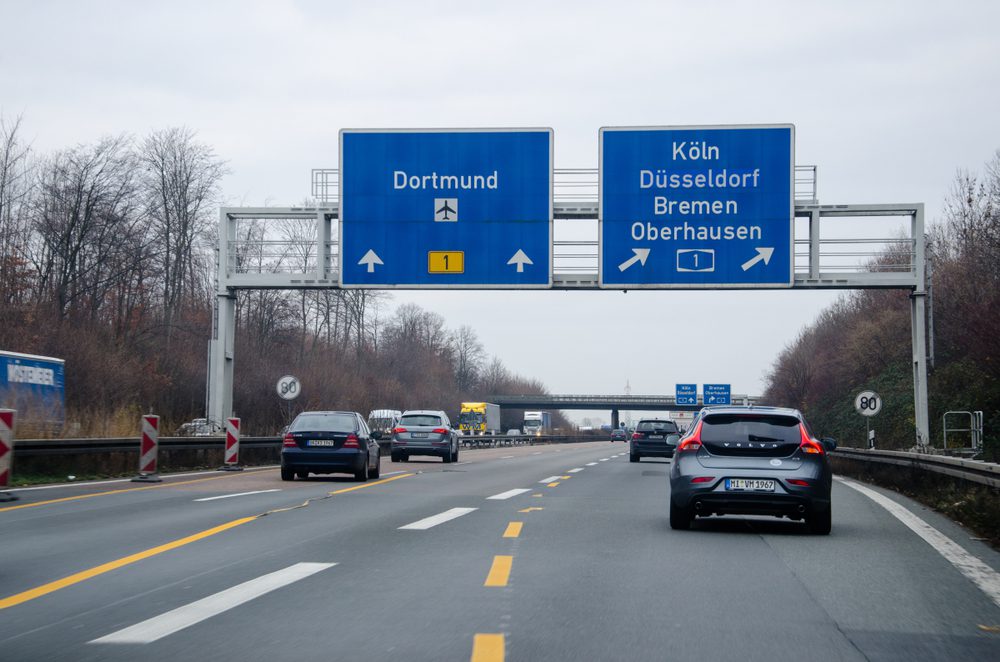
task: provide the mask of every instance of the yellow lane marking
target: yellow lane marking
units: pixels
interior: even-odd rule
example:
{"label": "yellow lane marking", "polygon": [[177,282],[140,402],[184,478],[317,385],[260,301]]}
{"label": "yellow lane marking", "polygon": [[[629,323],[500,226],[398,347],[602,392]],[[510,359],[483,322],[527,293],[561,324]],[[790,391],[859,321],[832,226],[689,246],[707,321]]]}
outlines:
{"label": "yellow lane marking", "polygon": [[518,511],[518,512],[523,513],[529,513],[533,511],[540,511],[544,509],[541,507],[529,507],[524,509]]}
{"label": "yellow lane marking", "polygon": [[253,516],[234,520],[225,524],[171,542],[82,571],[61,579],[0,600],[0,609],[11,607],[59,590],[113,570],[211,536],[254,520],[258,517]]}
{"label": "yellow lane marking", "polygon": [[148,490],[185,485],[227,478],[237,477],[231,474],[227,475],[196,479],[186,481],[172,482],[149,486],[114,490],[60,498],[7,507],[0,508],[0,512],[8,511],[39,506],[85,499],[94,497],[111,495],[131,492]]}
{"label": "yellow lane marking", "polygon": [[978,626],[980,630],[987,632],[994,633],[1000,633],[1000,626],[990,626],[979,624]]}
{"label": "yellow lane marking", "polygon": [[508,525],[503,535],[504,538],[518,538],[521,532],[523,526],[523,522],[513,521],[508,524]]}
{"label": "yellow lane marking", "polygon": [[548,482],[547,487],[553,488],[559,485],[561,483],[557,481],[555,482],[549,483]]}
{"label": "yellow lane marking", "polygon": [[489,587],[503,587],[507,585],[511,569],[513,556],[497,555],[494,559],[484,586]]}
{"label": "yellow lane marking", "polygon": [[481,634],[474,635],[474,640],[473,649],[470,662],[503,662],[505,658],[505,643],[503,634]]}
{"label": "yellow lane marking", "polygon": [[564,480],[568,480],[572,478],[572,476],[568,475],[564,475],[566,476],[561,476],[561,479]]}
{"label": "yellow lane marking", "polygon": [[[74,574],[69,576],[8,597],[0,600],[0,610],[20,604],[119,568],[183,546],[214,535],[257,519],[266,515],[302,507],[309,504],[308,500],[302,505],[238,519],[159,546],[136,553]],[[375,482],[367,483],[331,492],[328,496],[350,492],[355,490],[379,485],[403,478],[415,475],[411,473],[401,475]]]}

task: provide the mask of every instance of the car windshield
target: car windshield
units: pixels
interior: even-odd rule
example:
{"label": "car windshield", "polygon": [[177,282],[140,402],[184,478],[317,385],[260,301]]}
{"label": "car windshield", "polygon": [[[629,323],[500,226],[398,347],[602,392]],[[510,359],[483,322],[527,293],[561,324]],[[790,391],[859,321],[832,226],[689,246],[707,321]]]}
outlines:
{"label": "car windshield", "polygon": [[298,415],[290,427],[291,432],[305,431],[310,432],[316,431],[331,432],[357,432],[357,421],[353,415],[342,413],[307,413]]}
{"label": "car windshield", "polygon": [[702,426],[701,436],[702,442],[743,441],[774,441],[788,443],[796,443],[800,440],[799,421],[795,416],[731,414],[705,415]]}
{"label": "car windshield", "polygon": [[658,432],[672,432],[676,431],[676,426],[673,422],[667,421],[642,421],[637,425],[637,430],[645,432],[653,431]]}
{"label": "car windshield", "polygon": [[412,415],[404,415],[399,423],[403,426],[436,426],[441,425],[441,418],[438,416],[427,414],[416,414]]}
{"label": "car windshield", "polygon": [[462,412],[459,419],[461,423],[476,423],[481,422],[483,418],[483,414],[476,412]]}

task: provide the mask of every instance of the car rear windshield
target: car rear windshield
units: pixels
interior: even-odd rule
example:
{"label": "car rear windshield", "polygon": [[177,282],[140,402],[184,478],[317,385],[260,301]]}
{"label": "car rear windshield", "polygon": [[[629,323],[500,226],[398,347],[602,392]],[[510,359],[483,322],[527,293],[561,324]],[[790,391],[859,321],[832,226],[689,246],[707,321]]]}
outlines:
{"label": "car rear windshield", "polygon": [[796,417],[775,415],[720,414],[704,416],[701,434],[702,442],[723,442],[728,441],[747,442],[751,441],[766,442],[770,441],[788,443],[796,443],[800,440],[799,421]]}
{"label": "car rear windshield", "polygon": [[441,425],[441,419],[439,416],[422,414],[420,415],[406,415],[401,418],[400,424],[404,426],[408,425],[413,426],[437,426]]}
{"label": "car rear windshield", "polygon": [[357,420],[352,414],[336,413],[327,414],[317,413],[300,414],[291,425],[290,431],[295,432],[305,431],[310,432],[318,431],[331,432],[357,432]]}
{"label": "car rear windshield", "polygon": [[671,421],[640,421],[636,429],[645,432],[651,431],[666,432],[674,432],[678,430],[676,424]]}

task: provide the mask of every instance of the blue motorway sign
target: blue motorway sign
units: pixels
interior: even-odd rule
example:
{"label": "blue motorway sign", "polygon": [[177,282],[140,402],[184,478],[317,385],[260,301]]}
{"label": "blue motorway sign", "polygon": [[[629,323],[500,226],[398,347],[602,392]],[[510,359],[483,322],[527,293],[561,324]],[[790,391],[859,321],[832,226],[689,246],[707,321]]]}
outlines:
{"label": "blue motorway sign", "polygon": [[731,395],[730,384],[703,384],[703,401],[705,405],[727,405],[731,404]]}
{"label": "blue motorway sign", "polygon": [[790,125],[627,128],[602,128],[600,134],[600,286],[608,288],[736,288],[790,287],[793,279],[794,171],[794,127]]}
{"label": "blue motorway sign", "polygon": [[479,129],[471,130],[342,130],[340,136],[340,282],[343,287],[410,288],[540,288],[551,287],[553,135],[552,129]]}
{"label": "blue motorway sign", "polygon": [[675,403],[678,405],[697,405],[697,384],[677,384],[675,394]]}

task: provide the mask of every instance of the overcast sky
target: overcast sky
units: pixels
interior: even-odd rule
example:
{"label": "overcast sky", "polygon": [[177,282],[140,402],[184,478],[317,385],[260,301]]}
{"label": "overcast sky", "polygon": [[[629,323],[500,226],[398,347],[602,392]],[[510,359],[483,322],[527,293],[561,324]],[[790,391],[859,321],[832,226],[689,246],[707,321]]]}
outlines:
{"label": "overcast sky", "polygon": [[[22,114],[25,136],[42,152],[125,132],[139,135],[168,126],[190,126],[230,164],[224,188],[229,205],[292,205],[310,195],[310,168],[338,167],[338,129],[380,127],[553,127],[556,168],[597,167],[597,139],[600,126],[775,123],[796,124],[796,163],[818,165],[818,197],[823,204],[925,202],[929,222],[935,221],[958,168],[978,169],[1000,146],[1000,3],[994,2],[579,2],[182,2],[61,2],[0,0],[0,110],[6,118]],[[451,327],[470,323],[488,348],[516,372],[542,380],[552,393],[621,393],[628,381],[633,394],[670,394],[677,382],[731,382],[734,393],[760,393],[776,354],[839,295],[827,292],[586,292],[395,292],[391,305],[412,301],[443,314]]]}

